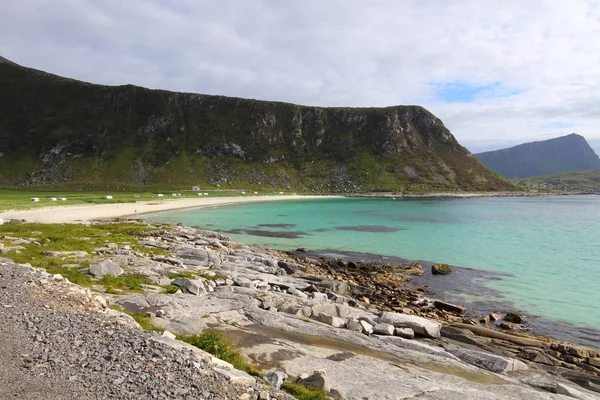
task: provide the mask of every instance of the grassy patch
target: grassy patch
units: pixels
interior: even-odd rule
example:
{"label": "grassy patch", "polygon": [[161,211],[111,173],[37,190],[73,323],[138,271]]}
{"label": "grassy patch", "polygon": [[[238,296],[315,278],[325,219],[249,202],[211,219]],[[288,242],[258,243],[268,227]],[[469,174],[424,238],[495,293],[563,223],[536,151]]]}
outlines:
{"label": "grassy patch", "polygon": [[168,294],[172,294],[176,293],[179,289],[180,288],[174,285],[163,285],[161,286],[164,290],[164,293]]}
{"label": "grassy patch", "polygon": [[322,391],[309,389],[302,385],[288,382],[284,382],[281,389],[292,395],[299,400],[327,400],[330,398]]}
{"label": "grassy patch", "polygon": [[94,280],[89,275],[79,272],[78,268],[69,268],[58,266],[46,266],[45,268],[48,273],[53,274],[59,274],[66,278],[71,282],[75,284],[79,285],[83,287],[88,287],[94,284]]}
{"label": "grassy patch", "polygon": [[190,279],[194,279],[198,277],[198,273],[183,271],[185,272],[171,273],[167,274],[167,277],[171,279],[184,278]]}
{"label": "grassy patch", "polygon": [[123,312],[125,312],[133,317],[136,322],[144,329],[147,330],[161,333],[164,332],[164,329],[160,328],[153,324],[151,317],[146,314],[147,313],[130,313],[126,311]]}
{"label": "grassy patch", "polygon": [[105,276],[96,282],[103,286],[108,290],[115,291],[115,289],[122,291],[142,292],[142,284],[151,284],[152,282],[145,276],[137,274],[130,274],[132,275],[109,276]]}
{"label": "grassy patch", "polygon": [[195,335],[178,335],[178,339],[190,344],[205,351],[222,360],[230,363],[237,369],[244,371],[255,376],[261,376],[261,373],[251,364],[246,361],[238,350],[233,349],[229,343],[220,332],[210,331]]}

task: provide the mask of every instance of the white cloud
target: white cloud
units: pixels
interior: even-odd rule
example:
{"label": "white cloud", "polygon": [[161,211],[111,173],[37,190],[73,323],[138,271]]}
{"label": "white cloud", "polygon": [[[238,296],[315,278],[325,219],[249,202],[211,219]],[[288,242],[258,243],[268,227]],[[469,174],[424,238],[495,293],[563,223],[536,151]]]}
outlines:
{"label": "white cloud", "polygon": [[[203,0],[101,0],[9,0],[0,14],[0,54],[18,63],[95,83],[118,84],[132,83],[148,87],[284,101],[315,105],[359,106],[383,106],[401,104],[422,104],[441,118],[463,144],[475,151],[574,132],[600,143],[600,115],[597,111],[600,100],[600,0],[546,0],[542,2],[515,0],[428,0],[331,0],[327,1],[305,0],[222,0],[218,2]],[[471,101],[451,102],[439,97],[435,86],[448,83],[491,88],[477,93]]]}

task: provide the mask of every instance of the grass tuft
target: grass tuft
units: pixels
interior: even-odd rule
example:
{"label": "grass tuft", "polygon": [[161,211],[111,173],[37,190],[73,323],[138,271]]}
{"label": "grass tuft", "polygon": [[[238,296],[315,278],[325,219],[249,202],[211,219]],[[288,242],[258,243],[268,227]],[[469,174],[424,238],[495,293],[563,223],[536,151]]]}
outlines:
{"label": "grass tuft", "polygon": [[292,395],[299,400],[329,400],[329,397],[322,391],[318,390],[310,389],[300,384],[292,383],[288,382],[284,382],[281,389]]}

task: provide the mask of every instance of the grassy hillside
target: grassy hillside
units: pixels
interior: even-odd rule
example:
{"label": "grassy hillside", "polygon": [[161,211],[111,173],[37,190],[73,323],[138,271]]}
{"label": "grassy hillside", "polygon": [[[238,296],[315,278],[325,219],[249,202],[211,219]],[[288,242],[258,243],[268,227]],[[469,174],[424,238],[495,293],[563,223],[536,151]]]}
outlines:
{"label": "grassy hillside", "polygon": [[0,61],[0,186],[111,187],[175,187],[198,185],[203,187],[295,190],[304,192],[423,191],[467,190],[471,191],[512,190],[514,186],[483,166],[460,145],[439,119],[420,106],[403,106],[380,108],[322,108],[272,102],[146,89],[129,85],[113,87],[96,85],[64,78]]}
{"label": "grassy hillside", "polygon": [[559,174],[520,179],[513,181],[518,185],[530,190],[545,191],[573,192],[600,193],[600,170],[591,170],[589,171],[581,171]]}
{"label": "grassy hillside", "polygon": [[521,178],[585,170],[600,169],[600,159],[582,136],[575,134],[565,136],[548,140],[528,143],[505,149],[476,154],[477,159],[501,175],[507,178]]}

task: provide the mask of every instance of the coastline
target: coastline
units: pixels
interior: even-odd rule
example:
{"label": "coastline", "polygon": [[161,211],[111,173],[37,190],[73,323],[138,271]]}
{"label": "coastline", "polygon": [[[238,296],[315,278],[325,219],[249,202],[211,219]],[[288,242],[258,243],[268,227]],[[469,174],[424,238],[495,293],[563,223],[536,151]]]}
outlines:
{"label": "coastline", "polygon": [[523,197],[542,197],[563,196],[596,195],[599,193],[591,192],[509,192],[442,192],[438,193],[407,194],[381,193],[372,193],[356,194],[347,197],[368,198],[388,198],[411,199],[442,199],[446,198],[457,199],[463,198],[467,199],[474,198],[500,198]]}
{"label": "coastline", "polygon": [[23,220],[27,222],[44,223],[82,223],[95,220],[131,217],[158,212],[201,207],[216,206],[261,202],[295,200],[310,200],[332,198],[339,196],[287,195],[271,196],[225,197],[187,199],[146,201],[131,203],[119,203],[87,205],[46,207],[30,210],[0,212],[0,218],[6,220]]}

